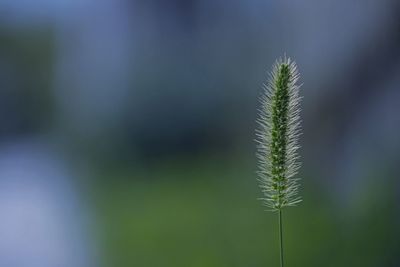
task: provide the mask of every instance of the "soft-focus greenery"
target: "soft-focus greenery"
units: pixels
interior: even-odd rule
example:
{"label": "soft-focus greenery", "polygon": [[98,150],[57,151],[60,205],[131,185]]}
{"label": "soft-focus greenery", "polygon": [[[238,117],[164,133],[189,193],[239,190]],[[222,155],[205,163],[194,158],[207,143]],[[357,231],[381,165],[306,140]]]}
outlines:
{"label": "soft-focus greenery", "polygon": [[[162,266],[187,267],[236,267],[278,266],[277,236],[277,217],[272,213],[264,212],[256,199],[259,195],[253,173],[250,166],[238,162],[230,163],[195,161],[191,162],[186,160],[153,165],[140,171],[111,171],[103,174],[103,182],[97,183],[95,198],[99,216],[99,233],[103,243],[106,266],[133,266],[158,267]],[[398,218],[390,217],[394,212],[390,194],[382,195],[377,193],[365,199],[374,199],[374,203],[359,200],[360,204],[352,203],[350,210],[342,208],[340,203],[330,199],[319,191],[318,187],[305,179],[304,203],[296,209],[288,208],[284,212],[286,256],[287,266],[324,266],[328,267],[347,266],[393,266],[397,252],[394,248],[400,244],[396,238],[399,234],[398,226]]]}

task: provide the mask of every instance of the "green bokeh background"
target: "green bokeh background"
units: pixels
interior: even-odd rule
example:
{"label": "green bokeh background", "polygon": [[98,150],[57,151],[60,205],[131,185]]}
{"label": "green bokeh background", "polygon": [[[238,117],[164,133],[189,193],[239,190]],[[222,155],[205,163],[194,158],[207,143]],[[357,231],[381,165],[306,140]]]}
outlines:
{"label": "green bokeh background", "polygon": [[[96,204],[102,217],[99,231],[104,243],[109,266],[278,266],[278,221],[277,214],[264,211],[256,197],[259,193],[252,170],[252,165],[241,162],[217,159],[210,161],[204,160],[176,162],[159,166],[153,171],[133,172],[127,171],[107,173],[105,177],[114,176],[113,183],[100,183],[95,194]],[[284,242],[286,265],[294,266],[396,266],[396,262],[399,244],[398,218],[392,218],[396,212],[396,206],[394,202],[394,192],[387,189],[370,188],[350,207],[343,207],[335,200],[331,199],[316,185],[306,179],[309,175],[303,172],[305,179],[302,193],[304,200],[300,207],[284,209]],[[137,176],[146,178],[139,182],[126,182]]]}

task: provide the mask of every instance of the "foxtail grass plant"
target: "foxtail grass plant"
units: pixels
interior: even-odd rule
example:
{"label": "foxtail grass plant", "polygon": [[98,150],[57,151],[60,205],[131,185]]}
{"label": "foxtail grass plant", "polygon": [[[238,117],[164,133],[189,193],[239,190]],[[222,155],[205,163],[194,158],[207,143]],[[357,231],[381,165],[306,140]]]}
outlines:
{"label": "foxtail grass plant", "polygon": [[298,194],[299,184],[299,178],[295,178],[300,166],[298,151],[298,139],[301,132],[299,85],[298,84],[299,75],[295,62],[285,56],[284,58],[277,60],[267,82],[264,86],[261,98],[261,106],[258,121],[259,127],[256,132],[258,147],[257,155],[259,162],[258,177],[259,183],[263,196],[261,199],[268,210],[278,213],[279,231],[280,266],[284,267],[282,216],[282,211],[285,207],[294,206],[301,202],[301,198]]}

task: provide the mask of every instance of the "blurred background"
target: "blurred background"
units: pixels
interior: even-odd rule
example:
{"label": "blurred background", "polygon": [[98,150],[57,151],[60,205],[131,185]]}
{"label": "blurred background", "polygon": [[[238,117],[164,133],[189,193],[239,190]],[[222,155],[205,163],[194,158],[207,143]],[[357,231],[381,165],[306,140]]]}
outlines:
{"label": "blurred background", "polygon": [[301,139],[303,167],[301,171],[303,204],[284,211],[284,246],[288,266],[336,266],[391,267],[400,266],[400,159],[400,2],[396,0],[286,1],[264,0],[37,0],[1,0],[0,5],[0,267],[133,267],[239,267],[278,266],[277,214],[265,212],[257,198],[261,196],[257,186],[254,132],[261,86],[275,59],[285,53],[297,61],[302,77],[303,135]]}

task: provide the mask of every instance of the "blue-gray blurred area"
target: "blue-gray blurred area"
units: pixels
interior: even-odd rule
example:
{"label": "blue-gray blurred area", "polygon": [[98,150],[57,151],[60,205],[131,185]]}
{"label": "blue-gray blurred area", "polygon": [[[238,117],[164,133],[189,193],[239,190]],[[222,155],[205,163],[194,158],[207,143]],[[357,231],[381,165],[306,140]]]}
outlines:
{"label": "blue-gray blurred area", "polygon": [[268,71],[277,57],[288,55],[297,61],[301,73],[303,132],[301,142],[303,203],[298,207],[284,210],[284,243],[287,266],[329,266],[400,267],[400,134],[400,2],[396,0],[287,1],[263,0],[37,0],[0,0],[0,266],[9,267],[125,267],[221,267],[278,266],[277,214],[265,212],[257,199],[260,195],[257,185],[254,134],[259,96]]}

